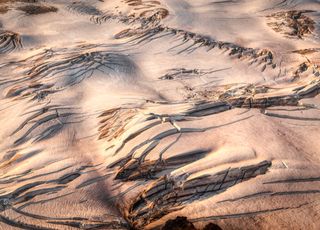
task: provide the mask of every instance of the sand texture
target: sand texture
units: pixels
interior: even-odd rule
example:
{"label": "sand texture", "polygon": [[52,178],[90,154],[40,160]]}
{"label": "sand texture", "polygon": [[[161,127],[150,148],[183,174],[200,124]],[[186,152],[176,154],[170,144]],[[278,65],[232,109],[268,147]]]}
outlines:
{"label": "sand texture", "polygon": [[320,0],[82,0],[0,0],[0,229],[186,229],[301,229],[320,230]]}

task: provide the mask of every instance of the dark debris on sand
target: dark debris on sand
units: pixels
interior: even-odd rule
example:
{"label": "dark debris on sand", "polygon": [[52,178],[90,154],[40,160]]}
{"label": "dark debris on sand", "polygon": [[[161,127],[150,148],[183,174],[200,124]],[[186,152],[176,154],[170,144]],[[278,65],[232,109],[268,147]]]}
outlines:
{"label": "dark debris on sand", "polygon": [[17,9],[24,12],[29,15],[34,15],[47,13],[52,12],[57,12],[58,10],[57,8],[52,6],[36,5],[26,5],[24,6],[18,7]]}
{"label": "dark debris on sand", "polygon": [[[168,220],[165,224],[161,229],[162,230],[197,230],[193,224],[193,223],[189,221],[186,217],[179,216],[174,219]],[[222,230],[218,225],[213,223],[209,223],[209,224],[205,226],[203,230]]]}

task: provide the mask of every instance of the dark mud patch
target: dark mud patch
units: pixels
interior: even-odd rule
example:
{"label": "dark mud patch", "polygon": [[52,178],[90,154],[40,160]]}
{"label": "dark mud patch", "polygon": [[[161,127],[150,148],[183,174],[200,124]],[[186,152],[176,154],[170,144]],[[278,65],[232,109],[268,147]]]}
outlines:
{"label": "dark mud patch", "polygon": [[[161,226],[161,230],[197,230],[197,229],[193,224],[193,223],[189,221],[186,217],[179,216],[174,219],[168,220],[162,228]],[[204,230],[222,230],[222,228],[216,224],[212,223],[208,223],[203,229]]]}
{"label": "dark mud patch", "polygon": [[21,11],[22,11],[28,15],[35,15],[47,13],[53,12],[57,12],[58,10],[57,8],[52,6],[36,5],[27,5],[16,8]]}
{"label": "dark mud patch", "polygon": [[184,217],[179,216],[174,219],[168,220],[165,224],[161,229],[162,230],[196,230],[195,226],[185,217]]}
{"label": "dark mud patch", "polygon": [[0,3],[9,3],[18,2],[31,3],[35,3],[40,1],[36,0],[0,0]]}
{"label": "dark mud patch", "polygon": [[203,230],[222,230],[222,228],[218,225],[213,223],[209,223],[208,226],[207,224]]}

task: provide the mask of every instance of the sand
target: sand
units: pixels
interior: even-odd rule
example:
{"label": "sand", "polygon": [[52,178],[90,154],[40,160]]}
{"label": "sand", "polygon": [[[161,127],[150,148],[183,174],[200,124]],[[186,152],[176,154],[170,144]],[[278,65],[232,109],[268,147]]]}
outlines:
{"label": "sand", "polygon": [[89,0],[85,1],[51,0],[6,0],[0,2],[0,229],[250,229],[320,229],[320,94],[320,29],[319,22],[320,2],[316,0],[236,0],[232,1],[184,0]]}

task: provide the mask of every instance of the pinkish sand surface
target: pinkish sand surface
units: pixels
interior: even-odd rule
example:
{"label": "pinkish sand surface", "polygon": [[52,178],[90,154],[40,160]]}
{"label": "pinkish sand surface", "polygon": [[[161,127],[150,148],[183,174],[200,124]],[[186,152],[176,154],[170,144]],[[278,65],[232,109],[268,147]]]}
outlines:
{"label": "pinkish sand surface", "polygon": [[52,0],[0,0],[0,229],[262,229],[320,229],[320,0],[90,0],[84,1]]}

